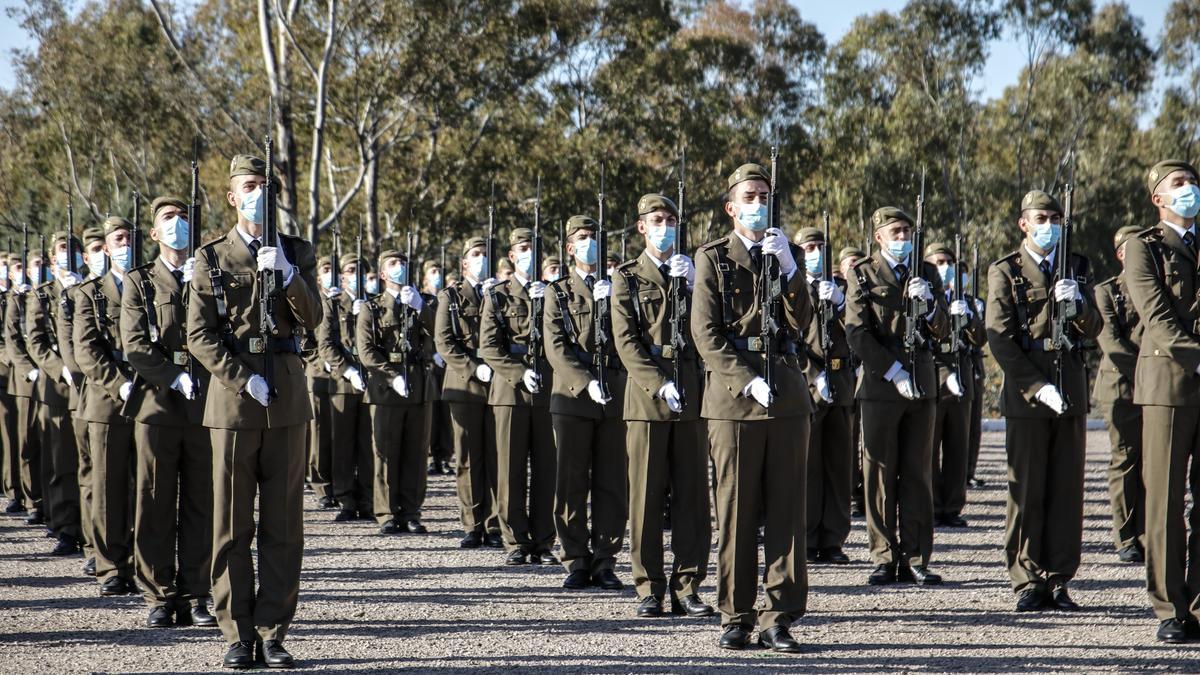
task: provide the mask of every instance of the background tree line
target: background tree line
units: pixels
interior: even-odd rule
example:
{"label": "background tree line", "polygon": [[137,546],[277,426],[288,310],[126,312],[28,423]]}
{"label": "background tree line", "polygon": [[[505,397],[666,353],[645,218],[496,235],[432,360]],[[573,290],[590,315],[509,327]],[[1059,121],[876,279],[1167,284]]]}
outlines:
{"label": "background tree line", "polygon": [[[688,220],[693,244],[721,235],[729,227],[721,208],[725,176],[745,160],[767,161],[770,146],[780,146],[781,221],[789,232],[832,214],[834,248],[864,241],[861,219],[883,204],[913,207],[922,167],[928,171],[926,219],[931,240],[961,232],[987,262],[1016,246],[1017,201],[1031,187],[1060,192],[1075,152],[1076,243],[1103,275],[1112,273],[1111,234],[1122,225],[1154,222],[1142,182],[1146,167],[1162,157],[1196,160],[1200,129],[1200,0],[1174,0],[1160,36],[1149,36],[1125,3],[1084,0],[912,0],[900,11],[859,16],[842,39],[832,44],[786,0],[201,0],[195,3],[129,0],[27,0],[13,11],[34,42],[14,60],[18,86],[0,93],[0,221],[0,237],[27,221],[34,231],[60,229],[70,199],[81,225],[132,211],[132,195],[186,194],[192,157],[200,158],[207,239],[232,225],[225,199],[228,160],[234,153],[257,152],[269,128],[276,141],[282,225],[329,248],[335,227],[347,243],[361,221],[370,251],[414,229],[426,256],[483,230],[493,183],[498,231],[531,223],[535,182],[542,175],[542,214],[548,250],[554,246],[558,224],[576,212],[595,214],[600,168],[606,169],[608,227],[632,227],[636,198],[649,190],[675,193],[681,151],[687,154]],[[1026,55],[1019,79],[991,101],[978,93],[989,44],[1002,33],[1017,37]]]}

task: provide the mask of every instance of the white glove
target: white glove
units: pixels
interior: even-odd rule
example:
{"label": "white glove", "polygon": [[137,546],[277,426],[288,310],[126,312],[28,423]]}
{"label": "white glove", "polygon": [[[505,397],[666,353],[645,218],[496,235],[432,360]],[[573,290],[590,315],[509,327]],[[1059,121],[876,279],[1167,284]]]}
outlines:
{"label": "white glove", "polygon": [[18,284],[14,286],[14,291],[19,294],[24,294],[31,290],[31,286],[28,284]]}
{"label": "white glove", "polygon": [[540,390],[540,377],[531,369],[526,369],[522,377],[522,381],[526,389],[532,394],[537,394]]}
{"label": "white glove", "polygon": [[32,383],[36,382],[41,372],[37,369],[33,369],[26,376],[28,381]]}
{"label": "white glove", "polygon": [[256,374],[251,376],[246,386],[246,392],[255,400],[265,407],[267,407],[269,402],[269,388],[266,381],[262,376]]}
{"label": "white glove", "polygon": [[965,300],[958,300],[950,303],[949,312],[951,316],[964,316],[969,315],[970,312],[968,304]]}
{"label": "white glove", "polygon": [[446,364],[443,357],[439,353],[435,352],[433,358],[435,364],[440,368],[445,368]]}
{"label": "white glove", "polygon": [[360,299],[355,299],[352,304],[352,314],[356,316],[361,312],[364,302],[364,301]]}
{"label": "white glove", "polygon": [[824,371],[819,372],[814,381],[818,394],[825,403],[834,403],[830,390],[827,373]]}
{"label": "white glove", "polygon": [[83,277],[77,273],[64,270],[59,273],[59,280],[64,289],[69,288],[83,280]]}
{"label": "white glove", "polygon": [[1066,410],[1066,405],[1060,393],[1054,385],[1050,384],[1046,384],[1035,393],[1035,399],[1048,407],[1057,414],[1062,415]]}
{"label": "white glove", "polygon": [[133,382],[128,381],[123,383],[119,389],[119,395],[122,401],[127,401],[132,393],[133,387]]}
{"label": "white glove", "polygon": [[947,388],[953,396],[962,398],[964,392],[957,373],[950,373],[947,378],[946,383]]}
{"label": "white glove", "polygon": [[606,405],[612,398],[605,398],[597,380],[590,380],[587,386],[587,390],[590,397],[593,401],[600,405]]}
{"label": "white glove", "polygon": [[1056,301],[1072,301],[1079,300],[1081,297],[1077,282],[1069,279],[1062,279],[1055,284],[1054,291]]}
{"label": "white glove", "polygon": [[331,365],[327,362],[323,362],[323,368],[326,373],[331,373],[332,369]]}
{"label": "white glove", "polygon": [[482,293],[486,294],[490,289],[498,283],[497,279],[493,277],[483,280],[482,285]]}
{"label": "white glove", "polygon": [[918,277],[914,277],[909,280],[907,284],[907,297],[915,299],[923,299],[929,301],[933,299],[929,283],[925,280]]}
{"label": "white glove", "polygon": [[348,367],[343,374],[344,379],[350,382],[354,389],[360,392],[364,392],[366,390],[366,386],[361,374],[355,367]]}
{"label": "white glove", "polygon": [[186,399],[191,400],[195,399],[195,383],[189,374],[185,372],[178,375],[169,387],[183,394]]}
{"label": "white glove", "polygon": [[686,278],[689,286],[694,285],[695,273],[695,268],[693,262],[690,257],[680,254],[675,254],[668,259],[667,263],[670,267],[669,274],[671,277],[682,278]]}
{"label": "white glove", "polygon": [[73,376],[69,368],[64,365],[62,369],[61,377],[64,382],[73,387],[74,385]]}
{"label": "white glove", "polygon": [[914,384],[909,373],[902,369],[892,378],[892,383],[903,398],[910,400],[917,400],[917,393]]}
{"label": "white glove", "polygon": [[540,299],[544,298],[546,284],[540,281],[531,281],[527,290],[531,299]]}
{"label": "white glove", "polygon": [[773,401],[773,393],[763,377],[755,377],[747,386],[742,394],[748,393],[760,405],[764,408],[768,408]]}
{"label": "white glove", "polygon": [[672,412],[677,413],[682,412],[682,404],[680,400],[681,396],[677,386],[673,381],[669,381],[661,387],[657,393],[657,397],[665,401],[668,407]]}
{"label": "white glove", "polygon": [[183,284],[189,284],[194,275],[195,257],[191,257],[186,260],[181,268],[182,274],[182,280]]}
{"label": "white glove", "polygon": [[786,277],[791,275],[796,269],[796,263],[791,251],[790,244],[786,236],[777,228],[771,228],[767,230],[767,235],[762,244],[762,251],[764,255],[774,255],[779,261],[781,274]]}
{"label": "white glove", "polygon": [[286,272],[290,270],[291,266],[283,249],[271,246],[263,246],[258,250],[257,261],[257,267],[258,271],[275,271]]}
{"label": "white glove", "polygon": [[325,290],[326,296],[328,298],[335,298],[341,294],[341,290],[336,287],[331,287]]}
{"label": "white glove", "polygon": [[823,301],[829,301],[835,306],[840,306],[843,302],[845,298],[844,294],[834,281],[820,281],[818,285],[818,298]]}
{"label": "white glove", "polygon": [[393,380],[391,385],[394,391],[402,397],[407,398],[409,394],[407,382],[405,376],[396,376]]}
{"label": "white glove", "polygon": [[415,311],[419,312],[423,306],[424,300],[418,291],[411,286],[405,286],[401,288],[399,296],[400,302],[410,307]]}
{"label": "white glove", "polygon": [[983,301],[978,298],[974,298],[974,309],[975,313],[980,315],[984,314],[985,308]]}
{"label": "white glove", "polygon": [[594,285],[592,290],[593,300],[597,301],[609,298],[611,295],[611,282],[604,280],[597,280]]}
{"label": "white glove", "polygon": [[491,367],[486,364],[480,364],[475,370],[475,376],[481,383],[488,383],[491,381],[493,374]]}

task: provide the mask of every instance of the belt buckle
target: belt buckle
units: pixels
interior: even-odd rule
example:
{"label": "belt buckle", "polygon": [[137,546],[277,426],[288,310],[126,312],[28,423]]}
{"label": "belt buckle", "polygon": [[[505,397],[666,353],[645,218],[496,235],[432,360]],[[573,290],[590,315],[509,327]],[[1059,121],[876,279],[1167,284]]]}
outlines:
{"label": "belt buckle", "polygon": [[403,361],[403,354],[399,352],[390,352],[388,355],[389,363],[399,363]]}
{"label": "belt buckle", "polygon": [[1050,352],[1056,351],[1056,347],[1052,338],[1042,338],[1042,345],[1043,351]]}
{"label": "belt buckle", "polygon": [[173,364],[180,366],[184,366],[188,364],[188,355],[187,351],[174,351],[173,354]]}
{"label": "belt buckle", "polygon": [[265,340],[260,337],[250,337],[248,345],[248,351],[252,354],[260,354],[265,353]]}
{"label": "belt buckle", "polygon": [[829,360],[829,370],[834,371],[840,371],[842,367],[842,360],[839,358],[833,358]]}
{"label": "belt buckle", "polygon": [[747,338],[747,347],[748,351],[757,352],[761,352],[765,351],[763,347],[764,343],[761,336],[752,336]]}
{"label": "belt buckle", "polygon": [[670,345],[662,345],[660,349],[661,357],[665,359],[673,359],[675,354],[674,347]]}

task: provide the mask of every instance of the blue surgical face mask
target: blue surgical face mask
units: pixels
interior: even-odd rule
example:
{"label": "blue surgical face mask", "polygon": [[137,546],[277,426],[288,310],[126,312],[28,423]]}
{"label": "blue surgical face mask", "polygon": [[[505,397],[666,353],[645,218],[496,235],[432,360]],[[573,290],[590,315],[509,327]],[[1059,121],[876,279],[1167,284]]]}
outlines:
{"label": "blue surgical face mask", "polygon": [[912,242],[909,240],[894,240],[885,242],[888,253],[894,260],[905,263],[912,250]]}
{"label": "blue surgical face mask", "polygon": [[488,271],[487,256],[479,256],[468,258],[467,273],[477,281],[485,279]]}
{"label": "blue surgical face mask", "polygon": [[324,289],[328,289],[333,288],[333,271],[321,273],[321,284]]}
{"label": "blue surgical face mask", "polygon": [[953,284],[955,268],[955,265],[945,264],[937,266],[940,278],[944,288],[950,289]]}
{"label": "blue surgical face mask", "polygon": [[[376,277],[376,279],[370,279],[366,281],[366,289],[367,293],[374,294],[379,294],[379,281]],[[356,284],[352,284],[356,289]]]}
{"label": "blue surgical face mask", "polygon": [[103,274],[106,271],[108,258],[104,251],[100,250],[88,254],[87,262],[90,272],[95,275]]}
{"label": "blue surgical face mask", "polygon": [[110,252],[110,258],[116,269],[122,272],[128,271],[131,265],[132,259],[132,249],[128,246],[114,249]]}
{"label": "blue surgical face mask", "polygon": [[1061,225],[1054,223],[1046,222],[1044,223],[1033,224],[1030,233],[1030,237],[1034,244],[1044,251],[1049,251],[1057,245],[1061,235]]}
{"label": "blue surgical face mask", "polygon": [[545,279],[548,283],[552,283],[558,281],[561,276],[561,274],[557,272],[552,273],[547,273],[544,275]]}
{"label": "blue surgical face mask", "polygon": [[767,229],[769,224],[767,216],[767,208],[766,204],[757,203],[753,204],[743,204],[739,206],[738,220],[743,226],[752,231],[758,232]]}
{"label": "blue surgical face mask", "polygon": [[441,273],[430,273],[427,277],[430,287],[436,290],[440,290],[443,285],[443,279]]}
{"label": "blue surgical face mask", "polygon": [[[59,269],[64,270],[69,270],[67,251],[56,252],[56,264]],[[84,263],[80,252],[76,249],[75,254],[75,265],[77,269]]]}
{"label": "blue surgical face mask", "polygon": [[823,257],[822,251],[819,247],[805,253],[805,267],[808,274],[814,276],[820,275],[822,271]]}
{"label": "blue surgical face mask", "polygon": [[1172,199],[1168,206],[1170,210],[1183,218],[1194,218],[1200,211],[1200,187],[1193,184],[1186,184],[1169,193]]}
{"label": "blue surgical face mask", "polygon": [[175,216],[161,224],[159,227],[159,243],[173,250],[180,251],[187,249],[189,242],[189,224],[185,219],[179,216]]}
{"label": "blue surgical face mask", "polygon": [[405,263],[400,263],[402,264],[395,265],[389,268],[388,273],[389,280],[393,283],[401,284],[405,282],[407,269]]}
{"label": "blue surgical face mask", "polygon": [[261,225],[264,221],[265,206],[263,197],[264,195],[261,185],[253,191],[244,195],[240,204],[239,209],[240,214],[247,220],[253,223]]}
{"label": "blue surgical face mask", "polygon": [[527,279],[531,279],[533,271],[533,254],[532,250],[519,251],[516,256],[515,267],[516,271],[522,276]]}
{"label": "blue surgical face mask", "polygon": [[577,261],[586,265],[595,265],[597,261],[598,251],[598,242],[594,239],[588,238],[574,241],[574,256]]}
{"label": "blue surgical face mask", "polygon": [[676,238],[676,227],[665,225],[647,227],[647,241],[657,252],[664,253],[672,249]]}

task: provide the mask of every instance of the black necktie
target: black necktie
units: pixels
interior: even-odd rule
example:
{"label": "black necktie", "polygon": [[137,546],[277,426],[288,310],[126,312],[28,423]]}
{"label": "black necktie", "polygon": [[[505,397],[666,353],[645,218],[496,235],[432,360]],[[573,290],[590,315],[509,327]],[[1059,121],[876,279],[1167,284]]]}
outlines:
{"label": "black necktie", "polygon": [[584,278],[585,285],[589,291],[593,289],[594,285],[594,278],[590,275],[586,275]]}
{"label": "black necktie", "polygon": [[1044,276],[1048,278],[1051,276],[1051,263],[1049,258],[1044,258],[1039,265],[1039,267]]}
{"label": "black necktie", "polygon": [[670,282],[669,270],[670,272],[670,266],[665,263],[663,263],[658,266],[658,268],[664,280],[664,281]]}
{"label": "black necktie", "polygon": [[894,268],[894,272],[896,277],[898,281],[902,283],[906,280],[908,272],[907,266],[902,263],[898,263]]}
{"label": "black necktie", "polygon": [[257,239],[254,239],[247,243],[250,251],[251,257],[257,261],[257,256],[260,249],[262,245],[261,241]]}
{"label": "black necktie", "polygon": [[183,286],[183,272],[177,269],[170,272],[175,279],[178,285],[181,287]]}
{"label": "black necktie", "polygon": [[1194,255],[1196,250],[1195,243],[1195,236],[1193,232],[1189,230],[1183,234],[1182,241]]}
{"label": "black necktie", "polygon": [[749,249],[751,260],[756,270],[762,270],[762,250],[760,246],[754,246]]}
{"label": "black necktie", "polygon": [[483,294],[482,281],[474,286],[474,289],[477,300],[482,300],[482,292]]}

